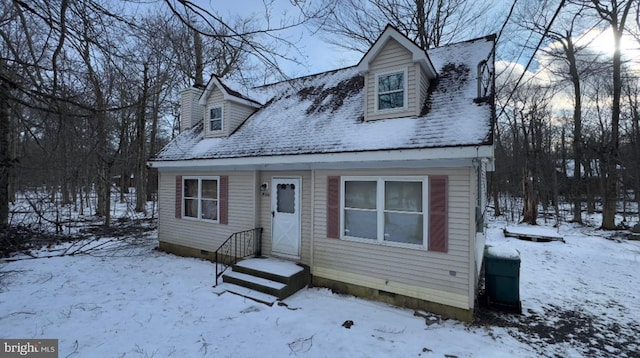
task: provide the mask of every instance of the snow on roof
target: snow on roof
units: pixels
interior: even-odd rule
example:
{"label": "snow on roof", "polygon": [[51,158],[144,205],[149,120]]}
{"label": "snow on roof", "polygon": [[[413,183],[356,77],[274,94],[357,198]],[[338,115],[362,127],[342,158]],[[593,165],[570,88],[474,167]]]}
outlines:
{"label": "snow on roof", "polygon": [[257,91],[229,78],[219,78],[220,83],[225,89],[228,93],[234,96],[264,105],[269,98],[265,98],[261,92]]}
{"label": "snow on roof", "polygon": [[[478,39],[429,50],[429,55],[440,76],[431,84],[421,116],[370,121],[364,121],[364,78],[359,74],[356,66],[294,79],[252,89],[246,96],[265,104],[252,115],[231,136],[219,138],[204,138],[204,127],[202,121],[182,133],[159,152],[153,161],[233,158],[281,155],[314,154],[387,150],[487,145],[492,143],[492,128],[493,108],[490,102],[474,102],[477,96],[477,64],[491,57],[493,45],[493,38]],[[240,94],[240,88],[227,88]]]}

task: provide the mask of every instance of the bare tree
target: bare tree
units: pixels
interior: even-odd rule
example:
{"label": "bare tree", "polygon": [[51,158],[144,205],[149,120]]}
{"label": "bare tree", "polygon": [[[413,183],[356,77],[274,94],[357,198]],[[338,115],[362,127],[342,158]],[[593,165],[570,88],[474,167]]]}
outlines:
{"label": "bare tree", "polygon": [[10,151],[9,146],[10,120],[9,107],[9,84],[6,78],[8,75],[5,64],[3,59],[0,59],[0,229],[8,224],[9,208],[9,173],[12,166],[12,159],[9,155]]}
{"label": "bare tree", "polygon": [[631,0],[620,1],[616,0],[608,1],[592,0],[591,5],[602,19],[608,23],[611,27],[613,35],[614,51],[612,59],[612,77],[613,95],[611,109],[611,139],[608,145],[604,166],[606,182],[604,192],[602,229],[608,230],[612,230],[616,228],[615,219],[618,189],[618,182],[619,176],[617,172],[617,167],[620,161],[619,154],[619,133],[622,86],[621,72],[622,68],[622,64],[620,46],[621,39],[624,33],[628,16],[635,1]]}
{"label": "bare tree", "polygon": [[628,130],[629,146],[629,158],[626,163],[630,169],[630,176],[633,180],[632,184],[634,190],[634,194],[638,209],[638,218],[640,221],[640,87],[638,84],[638,80],[636,79],[635,88],[630,83],[627,87],[627,94],[629,102],[630,116],[630,120],[631,124]]}
{"label": "bare tree", "polygon": [[[72,204],[81,211],[89,202],[87,193],[98,192],[98,198],[95,213],[102,216],[106,225],[111,222],[110,197],[113,173],[120,173],[123,187],[131,173],[135,172],[139,195],[138,210],[144,207],[153,178],[146,173],[145,161],[161,146],[164,133],[159,121],[172,113],[179,89],[198,79],[200,83],[208,73],[227,75],[238,73],[238,68],[260,66],[278,74],[281,61],[295,58],[295,43],[280,38],[281,31],[307,23],[315,16],[331,10],[331,6],[313,8],[301,1],[291,4],[300,14],[274,26],[271,21],[252,16],[227,19],[190,1],[166,0],[158,3],[165,10],[135,18],[122,3],[91,0],[80,2],[65,0],[54,2],[42,0],[28,1],[8,0],[0,3],[0,159],[0,223],[8,223],[8,186],[11,169],[18,177],[21,188],[34,190],[43,185],[52,200],[57,201],[60,194],[60,205]],[[12,148],[20,148],[20,164],[14,167],[16,154]],[[9,137],[19,130],[22,136],[16,139]],[[271,6],[267,1],[265,7],[267,14]]]}
{"label": "bare tree", "polygon": [[347,0],[339,3],[328,20],[324,20],[322,24],[324,31],[331,35],[328,41],[338,46],[352,50],[363,52],[370,48],[387,24],[393,25],[424,49],[436,47],[453,42],[469,35],[477,25],[477,20],[485,15],[489,8],[489,3],[473,2],[466,0],[371,0],[365,1]]}
{"label": "bare tree", "polygon": [[[253,60],[258,62],[265,71],[270,79],[289,77],[282,70],[280,65],[282,61],[292,62],[302,64],[299,59],[302,55],[299,51],[294,41],[288,39],[282,35],[284,31],[311,24],[316,21],[323,21],[336,7],[336,2],[321,0],[316,2],[298,1],[291,1],[292,8],[298,10],[292,15],[285,15],[276,21],[272,20],[273,1],[265,1],[263,17],[251,16],[230,21],[213,10],[205,8],[192,1],[176,0],[164,0],[170,11],[181,23],[200,35],[204,46],[204,38],[215,39],[218,44],[222,44],[221,51],[227,59],[232,59],[239,53],[235,50],[239,48]],[[218,67],[217,75],[223,75],[231,70]],[[199,40],[197,34],[194,38],[196,44]],[[227,63],[235,63],[233,60]]]}
{"label": "bare tree", "polygon": [[[541,53],[549,57],[552,62],[559,62],[559,64],[552,63],[547,69],[557,77],[562,82],[566,81],[571,84],[573,101],[573,113],[572,117],[573,133],[572,155],[573,159],[573,182],[569,191],[573,201],[573,222],[582,223],[581,209],[582,181],[582,172],[581,165],[583,157],[582,152],[582,98],[581,79],[584,73],[592,70],[591,61],[579,61],[579,54],[585,49],[586,44],[580,45],[576,44],[576,36],[592,25],[584,21],[585,5],[565,6],[564,19],[555,22],[555,26],[548,30],[545,25],[547,21],[535,21],[529,20],[529,14],[521,16],[519,23],[525,28],[544,36],[555,43],[541,50]],[[557,84],[562,87],[563,83]]]}

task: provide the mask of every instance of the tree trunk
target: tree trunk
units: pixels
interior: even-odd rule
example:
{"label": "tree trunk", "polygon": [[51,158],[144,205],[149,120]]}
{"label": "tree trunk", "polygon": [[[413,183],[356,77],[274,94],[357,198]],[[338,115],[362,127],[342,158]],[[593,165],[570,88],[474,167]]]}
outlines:
{"label": "tree trunk", "polygon": [[[147,158],[152,156],[156,154],[157,146],[157,139],[158,127],[160,104],[161,104],[160,95],[156,89],[154,97],[153,98],[152,117],[152,123],[149,141],[149,149]],[[157,168],[147,168],[147,179],[146,190],[147,196],[146,201],[153,201],[153,194],[157,192]]]}
{"label": "tree trunk", "polygon": [[139,103],[139,108],[137,122],[136,140],[137,142],[137,161],[135,181],[136,193],[136,212],[140,212],[146,214],[146,162],[147,158],[146,151],[146,107],[147,101],[149,80],[148,77],[148,65],[145,63],[143,73],[143,91]]}
{"label": "tree trunk", "polygon": [[593,214],[595,211],[595,201],[593,189],[593,185],[592,184],[594,181],[592,174],[593,173],[592,162],[589,158],[585,163],[585,173],[587,209],[587,214]]}
{"label": "tree trunk", "polygon": [[129,124],[127,118],[123,115],[121,119],[119,137],[120,135],[119,153],[121,158],[120,163],[120,179],[119,183],[120,191],[120,203],[125,203],[126,199],[125,194],[129,193],[128,181],[131,173],[129,171],[129,151],[130,153],[128,133],[129,129]]}
{"label": "tree trunk", "polygon": [[640,112],[638,96],[638,88],[636,88],[635,99],[632,96],[630,87],[628,91],[629,102],[631,109],[632,118],[631,122],[632,132],[631,136],[632,140],[632,144],[631,147],[633,152],[632,156],[634,171],[631,175],[633,176],[634,194],[635,200],[637,204],[637,213],[639,221],[640,219]]}
{"label": "tree trunk", "polygon": [[[617,165],[619,162],[619,134],[620,104],[622,88],[621,70],[622,64],[621,60],[620,43],[625,27],[625,22],[634,1],[629,0],[625,3],[618,3],[618,1],[611,1],[610,6],[600,4],[599,0],[592,0],[600,16],[610,24],[612,30],[614,43],[613,64],[613,74],[612,78],[613,92],[611,130],[611,141],[608,146],[605,170],[605,178],[603,210],[602,229],[609,230],[614,230],[616,227],[615,223],[616,205],[618,194],[618,186],[619,176],[617,170]],[[624,7],[621,9],[617,8],[620,6]]]}
{"label": "tree trunk", "polygon": [[524,196],[523,217],[522,221],[531,225],[537,225],[537,216],[538,212],[537,209],[538,203],[536,195],[535,184],[535,179],[533,171],[531,169],[527,159],[525,159],[525,166],[523,172],[523,181],[524,189],[523,187]]}
{"label": "tree trunk", "polygon": [[494,217],[498,217],[502,215],[499,198],[500,192],[497,181],[498,179],[496,174],[495,176],[495,171],[491,173],[490,172],[491,184],[491,188],[493,201],[494,211]]}
{"label": "tree trunk", "polygon": [[572,222],[578,223],[582,223],[581,206],[582,184],[582,172],[581,168],[582,158],[582,146],[581,139],[582,135],[581,110],[581,90],[580,79],[575,56],[575,50],[571,35],[568,31],[566,37],[567,45],[566,49],[567,59],[569,63],[569,72],[574,90],[574,111],[573,115],[574,129],[573,137],[574,171],[574,183],[570,191],[573,198],[573,215]]}
{"label": "tree trunk", "polygon": [[[9,208],[9,179],[11,163],[11,159],[9,156],[9,135],[10,131],[9,98],[9,89],[7,84],[2,80],[0,83],[0,228],[8,226]],[[4,72],[4,63],[0,61],[0,71]]]}
{"label": "tree trunk", "polygon": [[195,77],[194,77],[196,85],[204,85],[204,79],[203,74],[204,70],[203,57],[203,48],[201,36],[199,32],[195,31],[193,33],[194,38],[195,66]]}
{"label": "tree trunk", "polygon": [[103,110],[104,106],[99,105],[96,113],[97,127],[97,155],[96,164],[97,168],[96,189],[98,199],[96,215],[104,217],[104,226],[109,227],[111,219],[110,176],[110,168],[107,157],[106,120],[106,112]]}

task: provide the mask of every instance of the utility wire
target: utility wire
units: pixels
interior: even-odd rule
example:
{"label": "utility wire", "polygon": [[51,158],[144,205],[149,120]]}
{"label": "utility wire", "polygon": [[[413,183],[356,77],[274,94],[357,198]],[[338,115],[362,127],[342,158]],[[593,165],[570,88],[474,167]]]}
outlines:
{"label": "utility wire", "polygon": [[496,37],[494,45],[492,49],[487,56],[487,57],[484,62],[489,62],[489,61],[492,57],[493,56],[495,60],[495,55],[497,44],[501,36],[511,17],[513,13],[518,0],[514,0],[512,4],[508,14],[499,31]]}
{"label": "utility wire", "polygon": [[505,20],[502,25],[500,30],[497,36],[496,42],[499,40],[503,32],[511,17],[513,13],[518,0],[514,0],[514,1]]}
{"label": "utility wire", "polygon": [[520,84],[532,62],[536,54],[549,31],[555,20],[559,14],[565,3],[565,0],[562,0],[559,5],[558,8],[551,19],[540,39],[530,58],[525,67],[523,72],[519,78],[509,96],[502,107],[500,112],[496,118],[499,118],[505,111],[506,106],[511,100],[515,92]]}

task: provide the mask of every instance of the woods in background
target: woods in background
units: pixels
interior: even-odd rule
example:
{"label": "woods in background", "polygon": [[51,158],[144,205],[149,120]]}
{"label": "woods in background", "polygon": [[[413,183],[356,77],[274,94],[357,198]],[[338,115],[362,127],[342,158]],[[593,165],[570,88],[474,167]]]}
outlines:
{"label": "woods in background", "polygon": [[157,176],[145,166],[148,159],[178,133],[179,125],[178,91],[189,86],[205,84],[211,74],[234,77],[254,84],[277,79],[281,59],[296,61],[295,53],[290,50],[292,43],[273,35],[284,29],[303,24],[328,9],[315,10],[304,4],[291,5],[298,11],[296,16],[283,17],[276,26],[258,19],[255,14],[225,20],[191,2],[168,0],[149,4],[132,1],[70,0],[48,1],[42,0],[26,1],[2,0],[0,7],[0,225],[8,225],[8,203],[15,201],[16,192],[35,191],[50,197],[51,202],[61,205],[71,205],[82,214],[86,207],[110,226],[110,194],[119,189],[121,201],[131,186],[136,188],[136,211],[144,212],[157,187]]}
{"label": "woods in background", "polygon": [[[300,61],[301,55],[295,44],[281,35],[280,31],[304,25],[313,27],[332,43],[353,51],[366,51],[389,22],[426,49],[492,33],[498,33],[495,136],[496,171],[490,174],[490,202],[498,216],[506,210],[516,213],[514,219],[536,224],[540,206],[546,214],[571,206],[571,220],[581,223],[584,212],[603,212],[602,228],[616,229],[615,213],[631,199],[640,205],[640,64],[640,1],[562,0],[505,4],[499,10],[491,1],[447,0],[381,0],[330,2],[291,1],[288,5],[296,15],[270,22],[272,2],[266,2],[264,18],[250,15],[228,19],[192,2],[173,0],[158,1],[142,7],[135,1],[1,0],[0,11],[0,225],[8,224],[9,206],[17,192],[36,191],[81,213],[88,208],[110,225],[110,195],[119,189],[121,201],[131,186],[136,188],[136,210],[143,213],[157,188],[157,176],[146,167],[146,161],[179,131],[178,90],[196,84],[204,84],[211,74],[230,77],[253,86],[285,78],[282,61]],[[535,55],[531,68],[522,65]]]}

